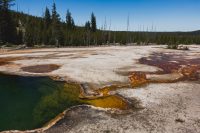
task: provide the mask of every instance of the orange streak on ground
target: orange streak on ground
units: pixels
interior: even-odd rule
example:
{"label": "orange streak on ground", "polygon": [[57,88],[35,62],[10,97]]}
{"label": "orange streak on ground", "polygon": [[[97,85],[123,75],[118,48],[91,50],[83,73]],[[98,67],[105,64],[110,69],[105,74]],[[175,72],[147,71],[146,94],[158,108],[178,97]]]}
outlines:
{"label": "orange streak on ground", "polygon": [[95,99],[91,100],[86,100],[86,102],[94,106],[98,107],[107,108],[111,108],[124,110],[128,109],[128,105],[127,101],[126,101],[120,97],[115,95],[111,96],[109,96]]}

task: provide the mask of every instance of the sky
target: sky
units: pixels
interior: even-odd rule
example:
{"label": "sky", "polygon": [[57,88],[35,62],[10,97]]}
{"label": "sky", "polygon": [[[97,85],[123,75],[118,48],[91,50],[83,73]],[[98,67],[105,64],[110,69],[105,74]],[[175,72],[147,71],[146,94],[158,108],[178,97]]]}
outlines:
{"label": "sky", "polygon": [[102,28],[106,21],[107,29],[116,30],[120,30],[124,31],[127,30],[127,23],[129,19],[129,31],[189,31],[200,30],[200,0],[15,0],[15,5],[12,9],[38,16],[42,16],[46,7],[51,9],[53,1],[55,1],[57,8],[57,10],[60,15],[63,22],[68,8],[71,12],[76,24],[81,26],[85,24],[86,21],[90,20],[90,16],[93,11],[97,19],[97,24],[98,28]]}

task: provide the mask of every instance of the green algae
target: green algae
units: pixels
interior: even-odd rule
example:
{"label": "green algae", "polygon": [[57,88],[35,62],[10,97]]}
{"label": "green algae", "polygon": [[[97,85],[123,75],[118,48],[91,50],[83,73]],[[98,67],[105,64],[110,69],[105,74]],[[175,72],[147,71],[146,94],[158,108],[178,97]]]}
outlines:
{"label": "green algae", "polygon": [[77,105],[84,104],[84,101],[78,98],[79,92],[79,86],[74,84],[67,84],[63,82],[55,81],[47,77],[28,77],[8,75],[2,75],[1,73],[0,78],[0,131],[11,130],[28,130],[37,128],[41,127],[46,123],[55,117],[62,112],[67,108]]}
{"label": "green algae", "polygon": [[78,84],[68,83],[57,81],[55,81],[48,77],[26,77],[22,76],[8,75],[0,74],[0,131],[13,130],[30,130],[40,128],[56,117],[58,115],[68,108],[78,105],[86,104],[91,105],[98,107],[106,108],[127,109],[127,103],[123,99],[118,96],[112,95],[94,99],[83,99],[79,98],[80,94],[80,87]]}

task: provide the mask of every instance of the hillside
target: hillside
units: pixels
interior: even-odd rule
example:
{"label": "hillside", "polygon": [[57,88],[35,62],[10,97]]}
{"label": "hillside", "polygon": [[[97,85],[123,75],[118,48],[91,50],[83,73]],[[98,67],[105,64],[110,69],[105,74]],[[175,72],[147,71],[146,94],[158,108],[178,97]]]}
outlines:
{"label": "hillside", "polygon": [[[119,44],[123,45],[133,43],[140,45],[146,45],[150,43],[163,44],[200,44],[200,31],[186,32],[136,32],[116,31],[111,31],[107,30],[99,29],[95,32],[93,32],[85,27],[75,26],[72,29],[68,28],[67,23],[59,21],[59,30],[56,34],[60,41],[56,43],[53,30],[54,30],[52,26],[46,27],[45,16],[43,18],[41,17],[34,16],[20,12],[12,11],[11,13],[14,19],[16,25],[18,37],[16,44],[26,44],[27,46],[42,45],[49,45],[62,47],[63,46],[85,46],[92,45]],[[51,19],[52,22],[52,16]]]}

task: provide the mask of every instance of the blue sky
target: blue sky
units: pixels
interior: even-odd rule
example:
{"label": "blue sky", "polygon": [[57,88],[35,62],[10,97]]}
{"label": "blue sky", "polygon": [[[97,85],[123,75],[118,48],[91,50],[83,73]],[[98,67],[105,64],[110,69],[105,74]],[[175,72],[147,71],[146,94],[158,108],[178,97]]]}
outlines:
{"label": "blue sky", "polygon": [[[111,30],[126,30],[127,25],[127,21],[128,15],[130,18],[130,30],[134,31],[139,30],[146,30],[167,31],[191,31],[200,29],[200,0],[55,0],[59,14],[64,21],[67,8],[71,11],[76,24],[79,25],[84,25],[85,22],[90,19],[91,12],[94,12],[97,18],[98,27],[102,27],[105,22],[105,17],[107,22],[108,28],[111,22]],[[17,9],[24,12],[28,12],[33,15],[42,16],[43,13],[46,6],[51,9],[53,0],[16,0],[16,5],[12,8],[16,10]]]}

